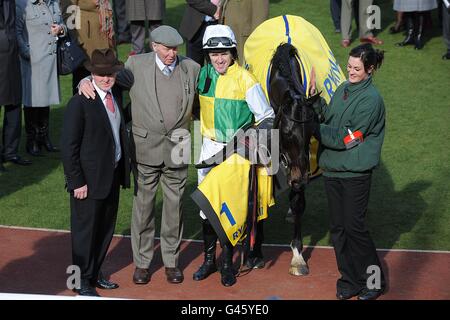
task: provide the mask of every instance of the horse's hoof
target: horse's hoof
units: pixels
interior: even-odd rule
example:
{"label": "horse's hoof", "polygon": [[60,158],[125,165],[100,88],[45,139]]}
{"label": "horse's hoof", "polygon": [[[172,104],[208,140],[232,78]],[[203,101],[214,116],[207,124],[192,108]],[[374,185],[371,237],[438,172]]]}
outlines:
{"label": "horse's hoof", "polygon": [[299,269],[300,269],[301,276],[302,275],[308,275],[309,273],[309,269],[307,265],[301,265]]}
{"label": "horse's hoof", "polygon": [[307,265],[301,265],[295,267],[291,266],[289,270],[289,274],[296,276],[304,276],[309,274],[309,269]]}
{"label": "horse's hoof", "polygon": [[290,267],[289,272],[290,275],[297,276],[301,276],[301,275],[298,270],[298,268],[294,267]]}

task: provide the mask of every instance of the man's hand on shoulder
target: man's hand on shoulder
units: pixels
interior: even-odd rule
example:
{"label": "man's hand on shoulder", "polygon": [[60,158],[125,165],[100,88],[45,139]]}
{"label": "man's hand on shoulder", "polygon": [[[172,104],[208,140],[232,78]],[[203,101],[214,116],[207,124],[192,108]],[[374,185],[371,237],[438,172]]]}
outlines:
{"label": "man's hand on shoulder", "polygon": [[84,79],[80,81],[79,88],[78,87],[79,91],[78,90],[79,95],[83,95],[88,99],[95,99],[95,89],[93,84],[92,81],[91,81],[87,79]]}

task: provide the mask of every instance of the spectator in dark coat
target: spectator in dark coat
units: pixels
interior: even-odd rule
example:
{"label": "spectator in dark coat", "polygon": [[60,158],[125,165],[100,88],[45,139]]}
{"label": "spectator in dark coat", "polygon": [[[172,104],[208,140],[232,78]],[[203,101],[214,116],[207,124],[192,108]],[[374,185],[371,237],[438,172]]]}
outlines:
{"label": "spectator in dark coat", "polygon": [[201,66],[203,66],[205,58],[202,41],[205,30],[208,25],[217,24],[221,16],[220,0],[186,0],[187,5],[179,28],[179,31],[182,36],[187,39],[186,48],[186,53],[187,57],[191,58]]}
{"label": "spectator in dark coat", "polygon": [[20,138],[21,128],[21,89],[20,66],[16,36],[15,22],[16,18],[15,11],[15,2],[12,0],[0,0],[0,102],[0,107],[5,106],[3,125],[3,129],[2,144],[0,144],[0,171],[4,171],[2,161],[11,162],[21,165],[26,165],[31,164],[31,162],[17,155]]}
{"label": "spectator in dark coat", "polygon": [[165,9],[166,5],[165,0],[126,0],[126,12],[127,20],[130,21],[130,25],[132,48],[130,55],[145,53],[145,42],[146,36],[145,25],[145,21],[148,21],[148,32],[151,32],[162,24],[165,13]]}
{"label": "spectator in dark coat", "polygon": [[127,43],[131,43],[130,23],[126,20],[126,5],[125,0],[113,0],[113,8],[115,19],[115,31],[117,35],[117,44]]}

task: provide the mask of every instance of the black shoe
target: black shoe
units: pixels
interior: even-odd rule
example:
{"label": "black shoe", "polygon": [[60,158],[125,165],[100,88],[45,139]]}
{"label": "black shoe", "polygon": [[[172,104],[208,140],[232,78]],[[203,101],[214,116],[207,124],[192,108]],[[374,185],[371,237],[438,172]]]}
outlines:
{"label": "black shoe", "polygon": [[422,35],[421,34],[417,35],[417,36],[415,40],[415,45],[414,49],[417,50],[419,50],[423,49],[424,45],[423,38],[422,40]]}
{"label": "black shoe", "polygon": [[83,296],[90,296],[99,297],[99,295],[93,287],[89,286],[84,286],[79,289],[76,289],[74,290],[78,295]]}
{"label": "black shoe", "polygon": [[353,291],[353,292],[345,290],[340,291],[336,292],[336,298],[339,300],[347,300],[357,296],[361,291]]}
{"label": "black shoe", "polygon": [[346,300],[350,299],[358,294],[359,293],[352,293],[344,291],[340,292],[337,292],[336,294],[336,298],[339,300]]}
{"label": "black shoe", "polygon": [[232,267],[226,267],[221,269],[221,282],[223,286],[228,287],[229,287],[235,284],[236,283],[236,279],[235,272]]}
{"label": "black shoe", "polygon": [[218,270],[216,264],[216,245],[218,237],[214,229],[211,225],[208,220],[202,220],[202,231],[204,246],[204,260],[202,264],[199,268],[193,275],[193,281],[200,281],[206,279],[210,275]]}
{"label": "black shoe", "polygon": [[42,154],[40,148],[37,143],[37,142],[33,141],[35,142],[28,143],[27,142],[26,151],[29,155],[36,157],[42,156]]}
{"label": "black shoe", "polygon": [[151,276],[149,271],[148,268],[140,268],[136,267],[135,270],[133,277],[133,282],[136,284],[147,284],[150,280]]}
{"label": "black shoe", "polygon": [[119,286],[117,283],[111,282],[103,278],[97,280],[95,285],[96,285],[97,288],[109,290],[111,289],[115,289],[119,287]]}
{"label": "black shoe", "polygon": [[416,31],[415,24],[416,23],[412,13],[406,15],[405,19],[406,35],[405,39],[401,42],[396,44],[397,46],[401,46],[412,45],[415,43],[415,35]]}
{"label": "black shoe", "polygon": [[415,48],[416,50],[420,50],[423,48],[424,44],[423,38],[424,26],[424,22],[425,18],[422,12],[419,14],[418,21],[418,25],[417,34],[415,40]]}
{"label": "black shoe", "polygon": [[182,272],[179,268],[175,267],[171,268],[166,267],[165,269],[165,273],[167,278],[167,281],[170,283],[177,284],[183,282],[184,278],[184,276]]}
{"label": "black shoe", "polygon": [[196,281],[200,281],[205,279],[211,275],[211,274],[216,272],[217,271],[217,267],[215,263],[213,261],[209,263],[208,262],[204,262],[200,267],[193,275],[193,280]]}
{"label": "black shoe", "polygon": [[365,289],[367,290],[363,290],[358,296],[358,300],[375,300],[380,296],[383,294],[383,290],[373,290]]}
{"label": "black shoe", "polygon": [[38,142],[42,148],[43,146],[47,151],[48,152],[58,152],[60,151],[59,148],[53,145],[48,136],[49,135],[46,135],[39,141]]}
{"label": "black shoe", "polygon": [[233,267],[233,252],[234,248],[232,244],[228,242],[227,244],[222,247],[222,256],[223,262],[221,270],[221,282],[224,286],[228,287],[233,285],[237,282],[236,281],[235,271]]}
{"label": "black shoe", "polygon": [[31,165],[32,163],[31,161],[20,157],[20,156],[17,155],[11,158],[5,159],[5,162],[11,162],[15,164],[24,166]]}

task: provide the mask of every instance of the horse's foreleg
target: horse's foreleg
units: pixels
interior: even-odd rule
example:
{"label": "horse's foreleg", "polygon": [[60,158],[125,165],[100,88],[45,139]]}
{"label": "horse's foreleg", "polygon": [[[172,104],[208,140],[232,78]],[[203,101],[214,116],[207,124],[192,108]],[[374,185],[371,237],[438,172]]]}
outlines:
{"label": "horse's foreleg", "polygon": [[307,264],[302,255],[303,245],[302,241],[301,228],[301,219],[303,215],[305,209],[305,205],[304,188],[299,189],[301,190],[295,191],[291,191],[290,196],[290,205],[295,218],[294,223],[294,236],[290,246],[292,250],[293,254],[289,271],[290,274],[296,276],[305,275],[309,274],[309,269]]}

